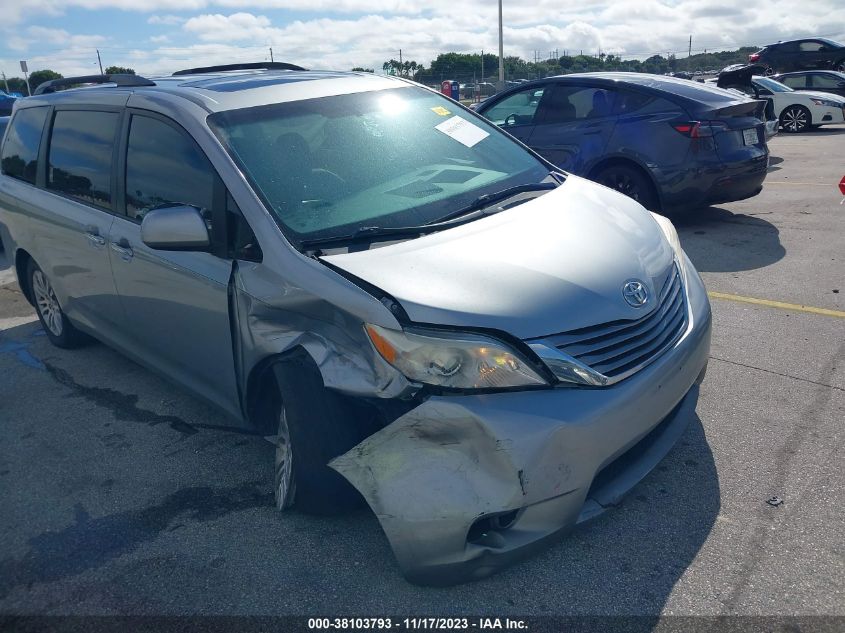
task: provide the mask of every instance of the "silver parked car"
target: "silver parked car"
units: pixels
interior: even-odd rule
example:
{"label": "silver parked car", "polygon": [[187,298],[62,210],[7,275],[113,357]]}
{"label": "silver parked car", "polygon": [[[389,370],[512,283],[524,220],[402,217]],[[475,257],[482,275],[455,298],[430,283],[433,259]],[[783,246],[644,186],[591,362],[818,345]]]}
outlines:
{"label": "silver parked car", "polygon": [[[705,289],[669,221],[614,190],[560,172],[492,124],[437,93],[400,79],[299,69],[275,63],[269,70],[244,66],[195,69],[160,78],[108,76],[50,81],[16,107],[2,150],[0,233],[26,295],[52,343],[68,349],[95,337],[214,403],[276,444],[275,504],[323,514],[343,510],[365,499],[378,517],[407,579],[420,583],[445,584],[486,576],[616,503],[664,457],[692,419],[710,347],[711,313]],[[56,91],[84,80],[102,85]]]}

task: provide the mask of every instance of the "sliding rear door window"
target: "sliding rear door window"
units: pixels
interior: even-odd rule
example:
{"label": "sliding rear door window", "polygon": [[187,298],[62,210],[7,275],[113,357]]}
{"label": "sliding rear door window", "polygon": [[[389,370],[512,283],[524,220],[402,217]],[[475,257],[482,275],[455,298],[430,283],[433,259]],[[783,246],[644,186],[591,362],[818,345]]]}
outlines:
{"label": "sliding rear door window", "polygon": [[111,186],[112,160],[119,115],[113,112],[83,111],[70,111],[60,110],[55,113],[49,148],[47,188],[90,205],[111,210]]}

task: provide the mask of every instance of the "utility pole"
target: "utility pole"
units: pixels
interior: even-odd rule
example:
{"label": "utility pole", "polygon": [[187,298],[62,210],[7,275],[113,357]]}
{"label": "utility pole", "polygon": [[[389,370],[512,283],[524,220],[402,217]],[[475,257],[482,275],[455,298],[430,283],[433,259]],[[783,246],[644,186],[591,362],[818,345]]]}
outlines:
{"label": "utility pole", "polygon": [[692,34],[691,36],[690,34],[689,41],[688,58],[691,57],[692,38]]}
{"label": "utility pole", "polygon": [[270,59],[271,57],[271,63],[274,62],[273,50],[272,47],[269,47]]}
{"label": "utility pole", "polygon": [[484,83],[484,77],[485,79],[484,70],[484,52],[482,49],[481,54],[481,82]]}
{"label": "utility pole", "polygon": [[504,57],[503,56],[503,17],[502,0],[499,0],[498,4],[499,30],[499,83],[498,90],[503,90],[505,85]]}
{"label": "utility pole", "polygon": [[403,61],[402,56],[402,49],[399,49],[399,58],[400,66],[401,66]]}
{"label": "utility pole", "polygon": [[10,91],[5,73],[4,71],[2,74],[2,75],[5,87],[5,90],[8,95]]}
{"label": "utility pole", "polygon": [[100,72],[101,75],[104,74],[101,60],[100,53],[98,49],[96,49],[98,61]]}

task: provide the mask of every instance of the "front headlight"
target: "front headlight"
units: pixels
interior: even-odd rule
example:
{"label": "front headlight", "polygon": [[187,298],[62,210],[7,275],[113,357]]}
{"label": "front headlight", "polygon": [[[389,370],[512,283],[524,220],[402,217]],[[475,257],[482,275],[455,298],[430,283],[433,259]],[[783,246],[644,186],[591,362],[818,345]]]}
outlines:
{"label": "front headlight", "polygon": [[412,381],[437,386],[460,389],[484,389],[544,385],[548,384],[518,353],[507,348],[502,342],[481,335],[424,330],[406,331],[390,330],[376,325],[366,324],[365,330],[374,347],[385,360]]}
{"label": "front headlight", "polygon": [[677,231],[671,221],[667,218],[661,215],[652,212],[651,214],[658,225],[675,253],[675,258],[679,267],[685,287],[687,278],[686,273],[686,258],[682,249]]}
{"label": "front headlight", "polygon": [[811,100],[814,104],[818,106],[835,107],[840,107],[840,104],[831,100],[822,99],[816,98],[811,98]]}

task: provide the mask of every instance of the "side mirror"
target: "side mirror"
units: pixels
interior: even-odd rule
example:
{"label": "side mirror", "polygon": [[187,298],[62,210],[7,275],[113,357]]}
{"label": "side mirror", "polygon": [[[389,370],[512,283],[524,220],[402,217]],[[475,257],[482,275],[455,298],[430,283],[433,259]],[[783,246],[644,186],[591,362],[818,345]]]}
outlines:
{"label": "side mirror", "polygon": [[837,83],[837,87],[840,88],[845,88],[845,81],[840,81]]}
{"label": "side mirror", "polygon": [[144,244],[153,249],[159,250],[182,251],[207,251],[210,245],[209,231],[199,210],[191,206],[181,205],[150,210],[144,217],[141,224],[141,239]]}

